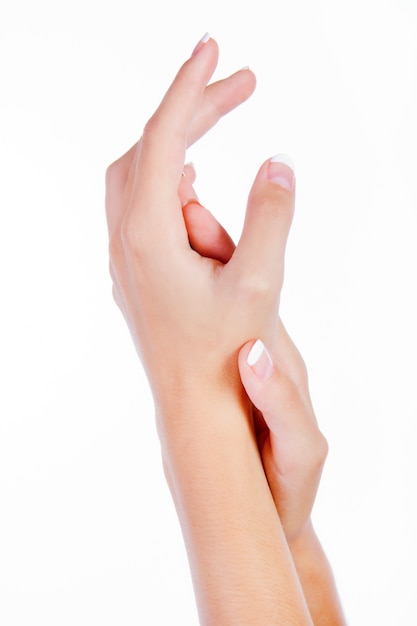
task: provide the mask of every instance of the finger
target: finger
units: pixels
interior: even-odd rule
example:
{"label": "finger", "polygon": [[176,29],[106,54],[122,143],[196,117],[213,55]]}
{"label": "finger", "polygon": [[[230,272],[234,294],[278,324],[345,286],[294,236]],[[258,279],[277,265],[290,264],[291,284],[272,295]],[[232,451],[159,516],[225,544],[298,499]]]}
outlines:
{"label": "finger", "polygon": [[224,264],[229,261],[235,249],[235,244],[227,232],[210,212],[206,208],[202,206],[193,187],[192,182],[186,172],[188,172],[195,179],[195,168],[189,169],[184,168],[184,170],[179,187],[178,193],[183,209],[184,220],[188,235],[189,242],[192,248],[202,256],[217,260]]}
{"label": "finger", "polygon": [[198,197],[194,189],[193,184],[196,177],[196,173],[192,165],[189,164],[185,166],[180,178],[180,182],[178,188],[178,195],[181,205],[184,206],[188,203],[192,201],[198,202]]}
{"label": "finger", "polygon": [[328,444],[318,427],[294,382],[280,370],[272,360],[264,345],[259,341],[249,342],[240,349],[238,362],[241,379],[249,398],[261,413],[269,432],[261,431],[261,437],[258,441],[271,491],[288,540],[295,536],[311,513],[321,474],[328,450]]}
{"label": "finger", "polygon": [[224,264],[228,262],[233,254],[235,246],[233,241],[227,232],[209,211],[197,202],[192,201],[183,206],[183,214],[190,244],[192,248],[202,256],[217,260]]}
{"label": "finger", "polygon": [[312,406],[309,390],[307,369],[304,361],[298,349],[289,335],[281,319],[279,321],[275,346],[273,353],[274,360],[276,360],[278,366],[288,374],[299,388],[306,404]]}
{"label": "finger", "polygon": [[146,209],[146,219],[158,223],[169,218],[178,220],[178,186],[185,159],[185,152],[190,128],[194,117],[201,103],[207,83],[215,69],[218,57],[218,48],[214,40],[208,39],[200,48],[181,68],[157,110],[146,125],[139,147],[129,213],[137,214]]}
{"label": "finger", "polygon": [[277,155],[261,166],[249,196],[243,231],[235,253],[231,261],[234,270],[239,276],[248,277],[268,286],[268,289],[280,290],[282,284],[285,252],[286,243],[293,215],[295,195],[295,179],[293,167],[289,158],[284,155]]}
{"label": "finger", "polygon": [[250,97],[254,90],[256,85],[256,78],[250,69],[246,68],[233,74],[227,78],[213,83],[206,88],[201,106],[197,112],[190,129],[188,140],[188,145],[191,145],[202,136],[220,120],[225,115],[241,104]]}
{"label": "finger", "polygon": [[192,183],[193,185],[196,179],[196,172],[194,167],[192,163],[186,163],[184,167],[183,173],[186,178]]}
{"label": "finger", "polygon": [[[122,218],[126,208],[122,198],[128,197],[134,179],[133,174],[132,163],[139,145],[135,144],[132,148],[110,166],[106,173],[106,197],[105,202],[107,217],[108,229],[110,238]],[[194,192],[191,187],[188,193],[184,185],[184,176],[186,177],[187,182],[192,184],[195,180],[196,174],[193,163],[189,163],[184,166],[183,173],[180,184],[180,190],[183,189],[180,196],[180,200],[185,203],[181,196],[185,196],[189,199],[196,197]]]}
{"label": "finger", "polygon": [[[243,69],[222,80],[216,82],[206,87],[201,105],[192,121],[187,142],[187,147],[199,139],[225,115],[245,101],[254,91],[256,84],[256,79],[253,73],[248,69]],[[121,200],[124,196],[129,198],[133,184],[135,171],[132,165],[138,149],[138,143],[136,143],[108,169],[107,175],[117,170],[117,177],[106,175],[106,203],[108,218],[109,235],[112,235],[124,212],[125,208]],[[189,179],[194,182],[186,165],[184,169]]]}
{"label": "finger", "polygon": [[[248,99],[255,89],[256,83],[256,79],[251,70],[245,68],[237,72],[226,78],[207,86],[204,93],[202,102],[191,124],[188,138],[187,147],[191,145],[210,130],[221,118]],[[121,178],[126,183],[128,176],[138,145],[136,142],[117,162],[120,169]]]}
{"label": "finger", "polygon": [[120,222],[123,216],[126,207],[123,201],[126,194],[126,186],[130,167],[133,161],[137,148],[137,143],[132,148],[108,167],[106,171],[105,202],[108,229],[109,237],[111,238],[117,226]]}
{"label": "finger", "polygon": [[241,379],[250,400],[261,413],[277,445],[281,444],[282,449],[284,440],[287,451],[291,447],[292,451],[308,455],[312,441],[316,442],[321,436],[313,413],[304,401],[299,389],[292,379],[275,364],[262,342],[258,340],[249,342],[240,350],[238,362]]}

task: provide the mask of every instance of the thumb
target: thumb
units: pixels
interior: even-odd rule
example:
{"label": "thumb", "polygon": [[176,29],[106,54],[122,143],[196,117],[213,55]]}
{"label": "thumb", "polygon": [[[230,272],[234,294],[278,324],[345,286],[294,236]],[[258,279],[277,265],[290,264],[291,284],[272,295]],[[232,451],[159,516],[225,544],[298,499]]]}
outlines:
{"label": "thumb", "polygon": [[260,339],[246,343],[241,349],[238,358],[238,363],[241,380],[244,387],[249,398],[253,404],[261,413],[265,412],[266,405],[269,401],[265,390],[272,387],[274,382],[269,379],[274,378],[274,366],[271,357]]}
{"label": "thumb", "polygon": [[263,284],[276,285],[280,291],[283,275],[285,248],[293,214],[295,197],[295,180],[294,169],[291,159],[285,155],[279,154],[264,163],[257,175],[249,196],[244,226],[240,240],[232,260],[238,274],[253,276],[261,279]]}
{"label": "thumb", "polygon": [[239,370],[242,383],[251,402],[262,414],[265,421],[273,436],[284,435],[288,442],[289,437],[293,438],[300,426],[304,426],[309,419],[304,403],[296,385],[287,374],[274,364],[262,340],[247,342],[240,350],[238,360]]}

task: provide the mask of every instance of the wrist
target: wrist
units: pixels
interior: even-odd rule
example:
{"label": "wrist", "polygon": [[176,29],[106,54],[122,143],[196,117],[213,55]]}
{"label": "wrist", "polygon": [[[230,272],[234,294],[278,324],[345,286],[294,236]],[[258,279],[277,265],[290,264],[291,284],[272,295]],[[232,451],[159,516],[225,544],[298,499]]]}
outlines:
{"label": "wrist", "polygon": [[319,540],[313,526],[311,518],[309,518],[301,531],[288,542],[289,548],[297,567],[303,567],[303,569],[319,567],[319,563],[325,556]]}
{"label": "wrist", "polygon": [[160,376],[158,386],[152,388],[157,426],[162,447],[180,444],[184,437],[203,438],[214,430],[218,438],[229,436],[236,437],[243,428],[246,433],[249,422],[252,430],[252,416],[251,405],[241,383],[236,364],[225,366],[213,373],[209,363],[203,368],[178,367],[166,376]]}
{"label": "wrist", "polygon": [[242,389],[237,393],[224,392],[217,390],[215,394],[212,389],[207,387],[193,387],[190,393],[179,395],[167,405],[163,404],[156,405],[156,422],[164,464],[173,469],[193,462],[197,468],[207,461],[214,462],[213,458],[228,453],[241,451],[246,452],[248,446],[255,449],[259,458],[259,454],[253,426],[251,406]]}
{"label": "wrist", "polygon": [[210,604],[203,595],[197,603],[212,617],[210,623],[223,624],[246,623],[250,614],[250,623],[277,623],[284,604],[297,613],[297,624],[310,624],[301,590],[263,469],[247,403],[220,397],[211,398],[211,403],[182,403],[183,414],[178,417],[174,411],[160,416],[162,432],[162,454],[165,472],[180,522],[190,562],[195,590],[210,588]]}
{"label": "wrist", "polygon": [[223,401],[230,402],[229,398],[237,398],[240,403],[240,397],[244,394],[237,363],[237,354],[234,350],[227,356],[221,356],[203,350],[198,356],[194,354],[196,350],[184,348],[180,353],[164,355],[156,359],[155,355],[151,362],[143,362],[145,367],[152,392],[158,419],[163,420],[170,419],[172,415],[188,414],[198,409],[203,409],[215,402],[220,405]]}

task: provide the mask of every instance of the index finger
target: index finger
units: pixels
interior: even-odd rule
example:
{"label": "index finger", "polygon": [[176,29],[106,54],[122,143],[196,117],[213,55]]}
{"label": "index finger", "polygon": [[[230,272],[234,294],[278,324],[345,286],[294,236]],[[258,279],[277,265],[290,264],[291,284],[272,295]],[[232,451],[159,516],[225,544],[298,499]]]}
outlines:
{"label": "index finger", "polygon": [[138,150],[129,213],[134,214],[146,210],[150,217],[154,218],[160,223],[161,218],[165,220],[170,214],[178,212],[178,184],[184,164],[188,134],[194,117],[203,98],[206,86],[216,67],[218,56],[218,48],[215,40],[201,41],[201,46],[180,69],[157,110],[146,125]]}

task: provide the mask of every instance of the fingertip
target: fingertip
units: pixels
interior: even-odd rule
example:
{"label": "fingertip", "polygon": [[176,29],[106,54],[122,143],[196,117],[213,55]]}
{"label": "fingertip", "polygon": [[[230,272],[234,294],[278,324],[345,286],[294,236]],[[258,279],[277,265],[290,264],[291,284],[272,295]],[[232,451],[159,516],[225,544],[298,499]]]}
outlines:
{"label": "fingertip", "polygon": [[294,190],[295,182],[295,167],[292,159],[287,154],[279,153],[270,158],[268,163],[267,176],[269,181],[284,188],[285,189],[291,192]]}
{"label": "fingertip", "polygon": [[255,376],[258,381],[265,381],[273,375],[274,367],[272,359],[262,340],[256,339],[257,340],[252,340],[243,345],[239,352],[238,362],[241,373],[246,379],[246,373],[250,372],[255,375]]}
{"label": "fingertip", "polygon": [[201,38],[198,42],[194,48],[190,57],[190,61],[191,60],[195,59],[210,51],[218,56],[219,50],[217,42],[212,38],[207,31]]}
{"label": "fingertip", "polygon": [[[236,253],[233,258],[233,266],[239,280],[246,280],[253,284],[266,286],[264,297],[275,298],[281,290],[284,276],[285,253],[287,241],[294,213],[295,200],[294,187],[290,192],[288,188],[291,183],[292,171],[286,164],[268,159],[260,168],[250,191],[243,229]],[[279,176],[280,180],[270,180]]]}
{"label": "fingertip", "polygon": [[192,53],[191,56],[192,57],[196,56],[198,53],[204,46],[208,41],[210,39],[210,35],[207,31],[201,38],[198,42],[194,48]]}
{"label": "fingertip", "polygon": [[[284,192],[281,199],[291,199],[291,204],[294,204],[294,195],[296,178],[294,162],[291,157],[284,153],[278,153],[265,161],[259,169],[254,181],[251,192],[263,189],[264,193],[272,190],[274,198],[278,193]],[[273,182],[273,186],[268,184]],[[264,186],[267,182],[267,187]]]}
{"label": "fingertip", "polygon": [[184,165],[184,167],[183,174],[188,178],[192,185],[195,182],[196,178],[196,171],[193,163],[191,162]]}
{"label": "fingertip", "polygon": [[292,157],[285,153],[278,153],[276,154],[270,158],[270,162],[280,163],[285,165],[289,167],[293,172],[294,174],[295,170],[295,165],[293,160]]}
{"label": "fingertip", "polygon": [[268,351],[263,343],[259,338],[252,345],[248,354],[247,353],[246,361],[248,365],[257,378],[262,381],[266,380],[271,377],[274,369],[272,359]]}
{"label": "fingertip", "polygon": [[211,38],[209,32],[206,32],[200,39],[196,45],[195,46],[191,54],[191,58],[195,57],[205,46],[205,45]]}
{"label": "fingertip", "polygon": [[252,69],[247,65],[239,70],[233,75],[239,76],[239,80],[243,82],[243,87],[246,93],[246,99],[252,94],[256,87],[257,81],[256,76]]}
{"label": "fingertip", "polygon": [[256,340],[251,340],[244,344],[240,349],[238,355],[238,361],[239,367],[240,369],[244,369],[248,367],[247,358],[251,349],[254,344]]}

